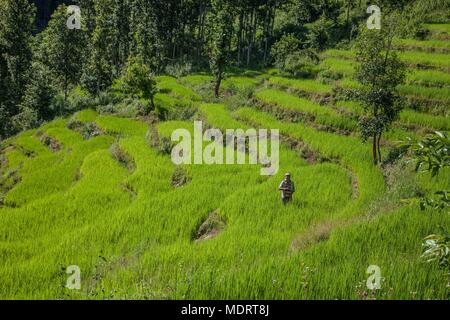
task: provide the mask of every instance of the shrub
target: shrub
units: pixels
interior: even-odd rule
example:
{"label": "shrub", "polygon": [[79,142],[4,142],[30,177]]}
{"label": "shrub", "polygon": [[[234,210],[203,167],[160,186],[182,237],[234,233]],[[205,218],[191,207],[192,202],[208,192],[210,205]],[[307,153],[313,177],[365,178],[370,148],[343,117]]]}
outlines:
{"label": "shrub", "polygon": [[41,122],[39,118],[38,112],[36,109],[32,109],[27,107],[23,107],[20,113],[12,118],[12,121],[13,127],[17,129],[18,131],[23,130],[27,130],[39,126]]}
{"label": "shrub", "polygon": [[179,106],[176,107],[171,109],[168,109],[166,113],[165,114],[165,119],[168,120],[174,120],[187,121],[192,119],[195,115],[197,111],[197,109],[193,107]]}
{"label": "shrub", "polygon": [[163,137],[159,139],[159,143],[158,150],[161,154],[170,155],[172,151],[173,145],[171,139],[168,137]]}
{"label": "shrub", "polygon": [[214,237],[224,229],[226,225],[226,221],[220,216],[217,210],[210,213],[206,219],[198,228],[197,232],[193,235],[195,240],[206,240]]}
{"label": "shrub", "polygon": [[308,49],[296,51],[288,55],[285,60],[284,65],[284,71],[295,76],[302,74],[309,74],[313,71],[311,70],[312,66],[318,64],[319,59],[315,52]]}
{"label": "shrub", "polygon": [[89,93],[80,87],[75,87],[75,88],[71,90],[68,96],[67,101],[67,106],[65,112],[70,112],[70,113],[88,108],[94,107],[93,106],[93,101],[92,97],[90,97]]}
{"label": "shrub", "polygon": [[319,59],[316,53],[312,50],[303,48],[301,41],[291,34],[284,35],[272,48],[271,53],[276,67],[283,71],[293,75],[297,75],[305,71],[310,72],[309,68],[313,65],[318,63]]}
{"label": "shrub", "polygon": [[192,65],[190,62],[182,61],[177,61],[177,62],[170,64],[166,66],[165,71],[167,74],[177,78],[180,78],[189,74],[192,72]]}
{"label": "shrub", "polygon": [[40,140],[44,145],[48,146],[51,151],[54,152],[60,151],[62,147],[60,143],[54,138],[46,134],[42,134],[40,138]]}
{"label": "shrub", "polygon": [[128,94],[136,95],[141,98],[150,101],[150,108],[146,108],[145,113],[146,114],[155,109],[154,103],[153,99],[156,92],[156,82],[154,79],[150,69],[140,58],[130,57],[128,61],[128,65],[126,70],[120,81],[122,84],[122,91]]}
{"label": "shrub", "polygon": [[136,166],[134,159],[130,156],[123,150],[120,147],[118,143],[114,143],[110,148],[110,151],[113,157],[122,165],[130,171],[131,171],[135,170]]}
{"label": "shrub", "polygon": [[450,262],[449,264],[450,256],[450,234],[444,230],[442,230],[446,233],[440,234],[434,234],[430,235],[424,239],[423,248],[423,253],[421,258],[428,262],[436,262],[443,268],[450,270]]}
{"label": "shrub", "polygon": [[[145,113],[145,109],[149,107],[149,102],[143,99],[134,98],[128,97],[122,100],[113,98],[113,101],[105,104],[106,100],[96,106],[96,111],[101,114],[113,114],[122,117],[128,117],[132,118]],[[115,102],[114,100],[119,100]]]}
{"label": "shrub", "polygon": [[159,136],[158,131],[154,125],[151,125],[148,130],[146,134],[146,141],[149,147],[153,148],[157,148],[159,145]]}
{"label": "shrub", "polygon": [[53,99],[56,94],[55,86],[52,80],[52,75],[49,69],[45,65],[35,62],[32,65],[32,70],[29,82],[26,87],[24,96],[20,106],[21,112],[20,119],[17,123],[23,124],[19,129],[23,130],[35,126],[43,120],[49,120],[53,118],[55,114],[55,111],[51,105]]}
{"label": "shrub", "polygon": [[340,80],[343,76],[342,74],[334,72],[328,69],[325,69],[318,74],[317,80],[322,83],[325,84],[333,84],[336,80]]}
{"label": "shrub", "polygon": [[274,59],[275,65],[279,66],[284,64],[285,58],[290,54],[301,49],[302,48],[302,44],[300,40],[292,34],[286,34],[281,37],[281,39],[272,46],[271,53],[272,58]]}
{"label": "shrub", "polygon": [[323,16],[322,17],[310,25],[309,30],[306,41],[309,47],[319,51],[322,51],[328,48],[335,47],[340,48],[349,46],[348,36],[356,30],[352,30],[350,24],[342,23],[337,22],[337,20],[329,19]]}
{"label": "shrub", "polygon": [[191,179],[188,175],[187,171],[183,168],[178,166],[175,170],[173,174],[172,173],[171,182],[172,186],[176,187],[180,187],[190,182],[192,180]]}
{"label": "shrub", "polygon": [[414,30],[414,38],[418,39],[419,40],[424,40],[430,35],[430,31],[427,29],[426,29],[420,25]]}
{"label": "shrub", "polygon": [[239,90],[236,94],[231,96],[228,100],[228,105],[230,110],[236,110],[241,107],[246,106],[251,106],[253,101],[253,96],[255,91],[254,88],[244,88],[246,89]]}
{"label": "shrub", "polygon": [[75,131],[79,133],[84,139],[88,140],[92,138],[100,135],[104,132],[99,128],[95,122],[82,122],[74,118],[73,118],[66,124],[67,128]]}

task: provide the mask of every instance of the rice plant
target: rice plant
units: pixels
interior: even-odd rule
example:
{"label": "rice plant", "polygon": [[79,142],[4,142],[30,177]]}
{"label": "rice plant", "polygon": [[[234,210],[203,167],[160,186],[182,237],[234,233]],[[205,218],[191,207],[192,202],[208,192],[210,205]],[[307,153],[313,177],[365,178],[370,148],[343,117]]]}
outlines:
{"label": "rice plant", "polygon": [[269,83],[277,86],[289,88],[300,91],[308,93],[317,94],[328,94],[331,90],[331,86],[324,84],[322,84],[316,81],[307,79],[292,79],[280,77],[269,77]]}
{"label": "rice plant", "polygon": [[272,89],[266,89],[256,93],[255,97],[264,103],[276,106],[280,108],[306,114],[311,114],[314,118],[314,122],[325,125],[329,125],[336,128],[352,130],[356,129],[356,122],[352,119],[341,115],[330,107],[320,105],[304,98],[297,97],[283,91]]}
{"label": "rice plant", "polygon": [[424,27],[429,30],[433,32],[437,32],[446,33],[450,34],[450,24],[424,24]]}

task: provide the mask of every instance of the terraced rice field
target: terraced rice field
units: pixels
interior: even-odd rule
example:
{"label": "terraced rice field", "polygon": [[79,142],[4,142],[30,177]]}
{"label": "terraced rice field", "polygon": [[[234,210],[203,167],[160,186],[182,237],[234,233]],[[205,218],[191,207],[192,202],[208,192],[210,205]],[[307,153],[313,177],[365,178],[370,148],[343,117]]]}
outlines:
{"label": "terraced rice field", "polygon": [[[223,89],[231,96],[247,91],[253,91],[252,107],[230,108],[229,100],[205,101],[200,88],[210,85],[212,77],[206,74],[190,75],[179,79],[163,76],[157,78],[159,92],[154,100],[163,108],[195,108],[195,119],[203,121],[205,127],[228,129],[268,128],[279,129],[283,138],[280,150],[280,170],[273,176],[260,176],[258,165],[185,165],[177,167],[155,141],[169,140],[173,130],[183,128],[193,133],[193,121],[173,120],[147,123],[143,118],[125,118],[84,110],[69,118],[62,118],[2,142],[2,160],[0,169],[2,180],[11,184],[0,203],[0,298],[106,299],[362,299],[367,297],[366,270],[369,265],[378,265],[381,269],[384,285],[374,295],[380,299],[448,299],[448,288],[445,271],[420,260],[422,238],[436,230],[436,226],[450,227],[448,216],[421,212],[416,201],[420,194],[450,187],[449,170],[433,179],[426,175],[405,174],[410,169],[404,167],[394,182],[386,178],[387,171],[372,164],[370,145],[361,141],[357,134],[357,120],[362,107],[353,101],[335,101],[331,98],[333,89],[345,81],[325,84],[313,79],[293,79],[261,72],[227,76]],[[401,88],[404,94],[436,103],[437,112],[406,109],[383,142],[388,145],[399,137],[420,136],[434,129],[449,130],[448,107],[448,54],[407,51],[401,57],[430,66],[430,70],[417,69],[409,78],[414,84]],[[348,83],[352,83],[352,53],[329,51],[323,67],[343,74]],[[283,206],[276,190],[286,171],[291,172],[297,187],[293,203]],[[79,265],[82,279],[81,291],[67,290],[64,286],[67,277],[66,266]],[[74,121],[99,128],[96,136],[85,138],[68,124]],[[199,238],[199,227],[213,217],[219,220],[213,233]],[[186,180],[180,185],[173,185],[174,173],[183,170]],[[420,79],[428,84],[422,87]]]}

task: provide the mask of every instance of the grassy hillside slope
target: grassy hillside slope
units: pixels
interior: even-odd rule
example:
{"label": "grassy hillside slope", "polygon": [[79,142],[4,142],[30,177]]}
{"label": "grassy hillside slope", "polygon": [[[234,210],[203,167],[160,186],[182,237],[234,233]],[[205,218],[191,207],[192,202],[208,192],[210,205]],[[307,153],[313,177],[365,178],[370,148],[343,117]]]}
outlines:
{"label": "grassy hillside slope", "polygon": [[[407,163],[377,167],[372,164],[369,144],[362,142],[357,134],[357,120],[362,108],[355,102],[332,99],[335,89],[353,85],[353,52],[332,50],[326,53],[326,58],[320,67],[342,75],[340,79],[326,84],[314,79],[296,79],[255,71],[229,75],[224,84],[225,98],[212,102],[202,88],[210,86],[211,76],[196,73],[179,79],[165,76],[157,77],[159,92],[154,101],[168,110],[193,108],[196,114],[188,120],[175,119],[157,122],[141,117],[129,118],[83,110],[68,118],[61,118],[2,142],[0,164],[0,299],[67,299],[367,299],[448,299],[448,281],[446,272],[420,259],[422,239],[440,226],[450,230],[448,215],[421,211],[416,199],[437,190],[450,188],[450,170],[435,178],[414,174]],[[193,133],[193,119],[203,120],[204,126],[222,129],[255,128],[279,129],[282,136],[279,172],[272,177],[260,176],[260,165],[183,165],[177,169],[163,146],[175,129],[183,128]],[[398,139],[421,136],[434,130],[449,130],[449,47],[439,42],[403,41],[397,45],[412,47],[401,56],[416,67],[409,75],[409,84],[400,89],[411,101],[391,131],[384,136],[384,158]],[[283,206],[277,188],[286,171],[291,172],[297,188],[293,203]],[[383,279],[381,291],[368,292],[365,285],[368,265],[379,265]],[[82,290],[69,290],[64,287],[68,276],[65,271],[70,264],[80,266]],[[441,50],[437,54],[424,49],[435,46]],[[427,70],[419,69],[419,64],[429,66]],[[252,100],[244,100],[250,91]]]}

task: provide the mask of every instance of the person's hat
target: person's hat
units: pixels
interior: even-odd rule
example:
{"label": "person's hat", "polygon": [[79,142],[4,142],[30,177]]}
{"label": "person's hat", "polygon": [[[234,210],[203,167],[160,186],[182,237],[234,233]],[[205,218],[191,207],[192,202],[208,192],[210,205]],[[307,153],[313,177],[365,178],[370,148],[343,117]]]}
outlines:
{"label": "person's hat", "polygon": [[289,173],[285,173],[285,176],[291,176],[291,174]]}

